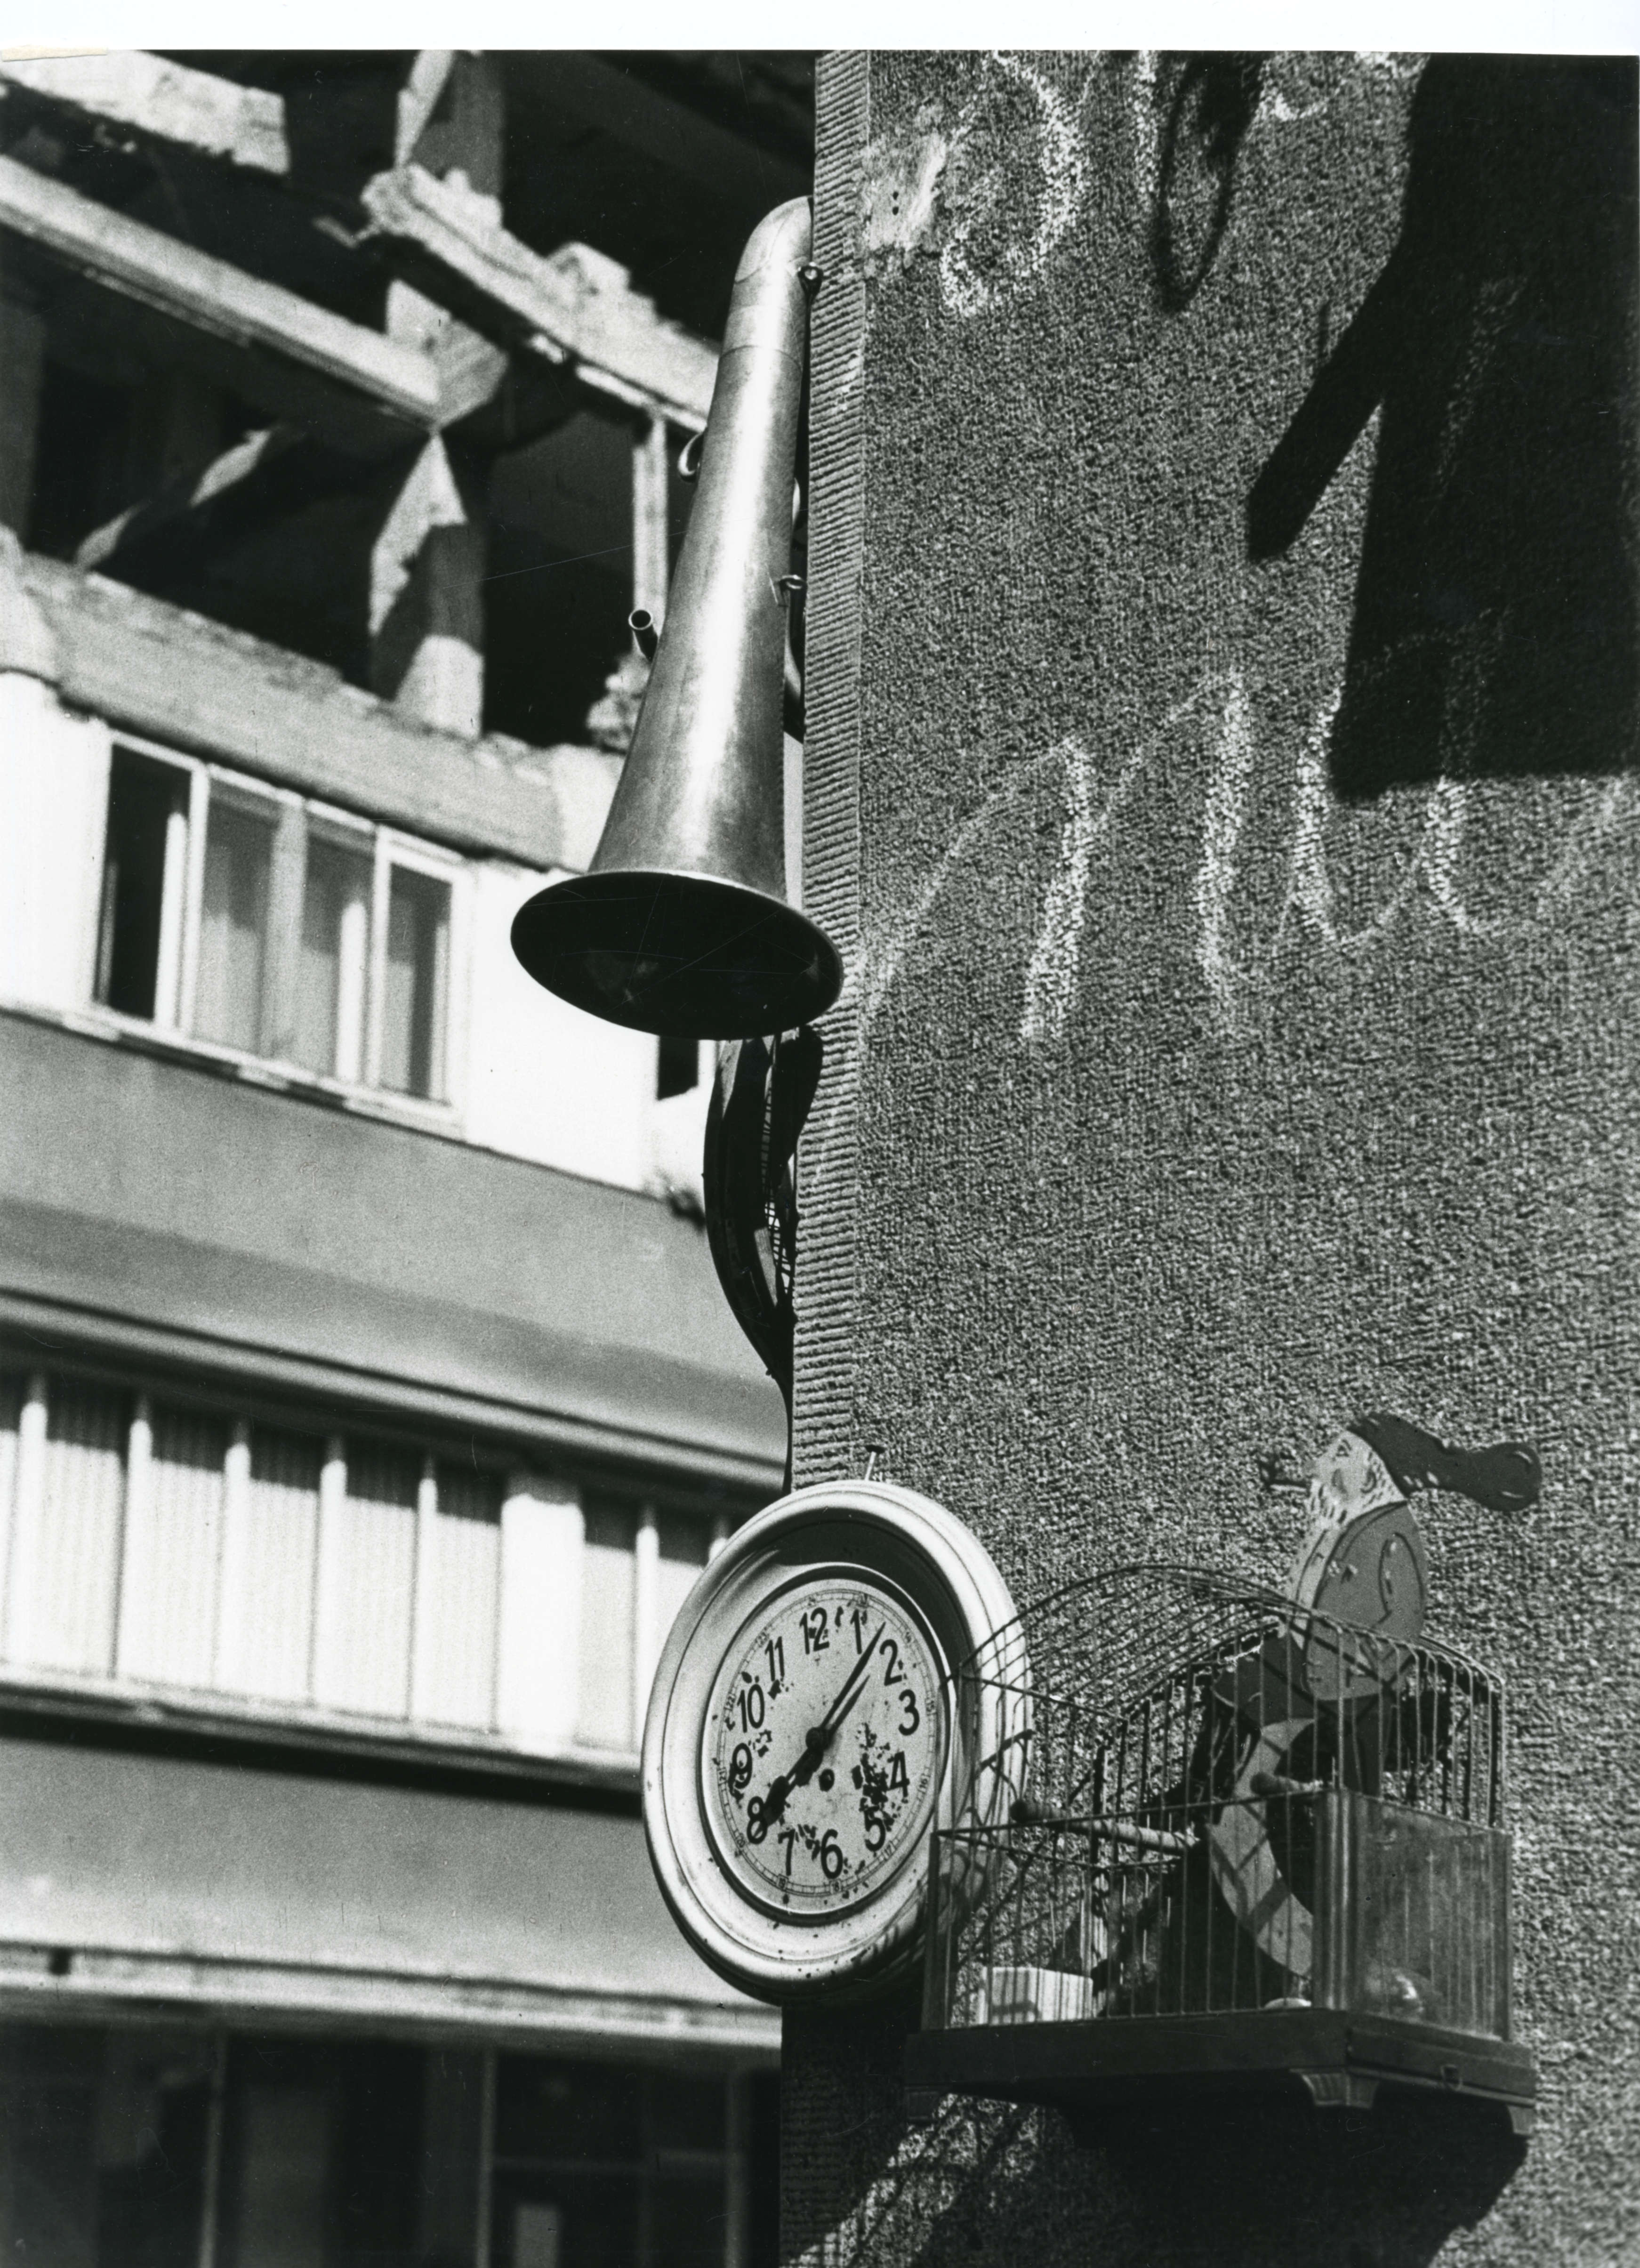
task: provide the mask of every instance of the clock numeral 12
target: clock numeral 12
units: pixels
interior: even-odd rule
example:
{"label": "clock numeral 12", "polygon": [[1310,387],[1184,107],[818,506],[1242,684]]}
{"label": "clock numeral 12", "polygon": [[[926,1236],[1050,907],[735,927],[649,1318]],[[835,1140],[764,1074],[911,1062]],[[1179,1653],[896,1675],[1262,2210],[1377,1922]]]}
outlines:
{"label": "clock numeral 12", "polygon": [[822,1604],[806,1611],[799,1617],[803,1632],[805,1655],[810,1655],[829,1648],[829,1636],[826,1609]]}

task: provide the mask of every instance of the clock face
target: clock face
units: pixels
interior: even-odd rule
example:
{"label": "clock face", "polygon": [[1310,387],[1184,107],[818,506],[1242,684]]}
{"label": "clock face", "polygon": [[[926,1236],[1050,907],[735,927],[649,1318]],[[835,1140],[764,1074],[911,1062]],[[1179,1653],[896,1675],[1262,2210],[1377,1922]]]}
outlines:
{"label": "clock face", "polygon": [[713,1687],[702,1746],[702,1779],[707,1827],[720,1862],[746,1894],[792,1918],[832,1916],[862,1904],[896,1874],[930,1822],[944,1754],[943,1685],[938,1657],[921,1623],[896,1596],[867,1578],[826,1572],[786,1589],[752,1616],[732,1642]]}

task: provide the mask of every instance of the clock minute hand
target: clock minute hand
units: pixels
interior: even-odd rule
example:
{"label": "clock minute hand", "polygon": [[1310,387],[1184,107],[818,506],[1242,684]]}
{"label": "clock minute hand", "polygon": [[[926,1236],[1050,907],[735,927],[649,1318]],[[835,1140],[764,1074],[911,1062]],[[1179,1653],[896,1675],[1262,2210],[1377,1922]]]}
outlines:
{"label": "clock minute hand", "polygon": [[871,1645],[865,1648],[818,1726],[813,1727],[806,1733],[803,1754],[788,1772],[777,1776],[770,1784],[760,1814],[765,1830],[782,1815],[786,1800],[793,1788],[808,1783],[863,1686],[865,1673],[887,1626],[885,1619]]}
{"label": "clock minute hand", "polygon": [[870,1646],[864,1649],[819,1726],[810,1729],[806,1736],[805,1749],[817,1761],[829,1745],[842,1719],[857,1697],[871,1663],[886,1630],[886,1618]]}

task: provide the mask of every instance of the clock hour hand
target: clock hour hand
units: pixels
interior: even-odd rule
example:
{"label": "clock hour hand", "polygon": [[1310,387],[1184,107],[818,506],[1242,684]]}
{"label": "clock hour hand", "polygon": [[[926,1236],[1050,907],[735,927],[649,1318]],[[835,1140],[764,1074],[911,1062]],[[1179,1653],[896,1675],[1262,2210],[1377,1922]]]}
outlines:
{"label": "clock hour hand", "polygon": [[819,1725],[807,1730],[803,1753],[788,1772],[777,1776],[770,1784],[759,1812],[759,1822],[764,1834],[777,1821],[792,1790],[807,1783],[823,1758],[843,1719],[862,1690],[866,1671],[887,1626],[885,1620],[870,1646],[864,1649]]}

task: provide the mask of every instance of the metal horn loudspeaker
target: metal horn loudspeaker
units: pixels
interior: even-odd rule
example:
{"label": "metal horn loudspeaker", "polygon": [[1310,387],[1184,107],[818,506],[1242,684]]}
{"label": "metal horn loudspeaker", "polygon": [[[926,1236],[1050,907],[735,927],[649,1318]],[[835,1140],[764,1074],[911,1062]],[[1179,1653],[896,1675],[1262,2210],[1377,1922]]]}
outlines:
{"label": "metal horn loudspeaker", "polygon": [[802,198],[771,211],[750,238],[736,276],[699,468],[699,483],[639,721],[596,854],[588,873],[550,885],[521,907],[511,929],[512,948],[525,968],[550,991],[610,1021],[651,1033],[708,1039],[748,1038],[796,1027],[824,1012],[841,990],[841,959],[826,934],[787,902],[785,892],[783,711],[797,446],[805,359],[811,211]]}

